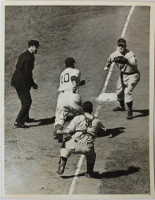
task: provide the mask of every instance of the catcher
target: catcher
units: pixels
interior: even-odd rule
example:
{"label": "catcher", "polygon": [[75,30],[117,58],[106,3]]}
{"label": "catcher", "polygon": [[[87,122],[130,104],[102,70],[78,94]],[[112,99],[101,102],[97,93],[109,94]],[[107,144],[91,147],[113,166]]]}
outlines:
{"label": "catcher", "polygon": [[94,148],[94,139],[98,136],[104,135],[106,130],[99,119],[95,117],[91,114],[93,110],[93,105],[90,101],[86,101],[83,105],[83,109],[84,113],[73,118],[73,119],[70,123],[65,130],[59,130],[58,129],[57,134],[64,135],[70,135],[70,137],[66,137],[66,141],[64,142],[60,151],[60,157],[59,166],[57,172],[59,175],[63,174],[67,160],[71,154],[72,153],[76,153],[83,154],[86,156],[87,166],[87,172],[85,175],[88,177],[92,177],[94,173],[93,170],[95,162],[96,156],[96,154]]}
{"label": "catcher", "polygon": [[135,87],[140,80],[140,73],[137,66],[137,60],[133,52],[127,49],[126,46],[127,48],[126,40],[122,38],[119,38],[117,42],[117,46],[116,51],[113,52],[109,57],[104,68],[104,69],[106,72],[114,61],[120,70],[120,75],[118,79],[117,86],[116,95],[117,93],[117,98],[120,104],[120,107],[117,107],[112,110],[114,111],[125,111],[125,103],[126,103],[128,108],[128,112],[127,119],[132,119],[133,117],[132,109],[133,105],[133,97],[132,92]]}

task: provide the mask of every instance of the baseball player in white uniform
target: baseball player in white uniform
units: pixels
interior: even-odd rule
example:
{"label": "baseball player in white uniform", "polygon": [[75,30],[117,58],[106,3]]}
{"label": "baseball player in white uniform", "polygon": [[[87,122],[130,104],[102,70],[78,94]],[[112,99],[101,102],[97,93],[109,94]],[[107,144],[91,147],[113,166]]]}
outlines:
{"label": "baseball player in white uniform", "polygon": [[132,109],[133,105],[133,97],[132,92],[135,86],[136,86],[140,79],[140,74],[137,65],[137,61],[136,57],[133,52],[129,50],[125,47],[127,47],[126,41],[124,38],[120,38],[117,42],[117,46],[116,51],[113,52],[109,57],[104,68],[105,71],[108,70],[113,61],[114,61],[119,68],[121,73],[118,79],[116,92],[118,100],[120,103],[120,107],[114,108],[113,111],[125,111],[125,103],[126,103],[128,108],[128,112],[127,119],[132,119],[133,117]]}
{"label": "baseball player in white uniform", "polygon": [[91,114],[93,110],[93,105],[90,101],[86,101],[83,105],[83,107],[84,113],[80,115],[74,117],[70,123],[65,130],[58,130],[57,133],[58,134],[70,135],[69,139],[66,138],[66,141],[64,142],[60,151],[60,157],[59,166],[57,172],[59,175],[63,174],[67,160],[71,154],[72,153],[76,153],[83,154],[86,156],[87,166],[87,171],[86,176],[90,177],[94,174],[93,170],[95,162],[96,156],[96,154],[94,148],[94,139],[98,136],[104,135],[106,131],[105,127],[103,125],[100,120],[93,115]]}
{"label": "baseball player in white uniform", "polygon": [[[70,57],[67,57],[65,61],[66,69],[61,73],[60,78],[60,83],[58,91],[60,93],[58,97],[57,104],[56,112],[55,125],[54,124],[55,130],[55,134],[57,130],[62,130],[66,118],[69,113],[71,113],[75,116],[79,114],[83,113],[82,104],[81,98],[79,94],[79,86],[86,84],[84,80],[80,82],[80,78],[81,74],[79,70],[74,68],[76,63],[74,58]],[[54,138],[58,139],[58,142],[62,142],[62,137],[57,137],[57,136]]]}

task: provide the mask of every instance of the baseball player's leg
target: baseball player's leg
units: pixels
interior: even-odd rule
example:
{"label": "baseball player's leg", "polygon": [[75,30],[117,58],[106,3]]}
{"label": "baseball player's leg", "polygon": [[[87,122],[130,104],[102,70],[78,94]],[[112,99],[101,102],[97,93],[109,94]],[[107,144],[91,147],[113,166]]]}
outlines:
{"label": "baseball player's leg", "polygon": [[140,79],[138,75],[137,77],[137,73],[136,75],[129,75],[127,87],[125,89],[125,101],[127,105],[128,109],[128,112],[127,119],[132,119],[133,117],[132,109],[133,105],[133,96],[132,94],[133,90],[139,81]]}
{"label": "baseball player's leg", "polygon": [[120,107],[117,107],[112,110],[115,111],[125,111],[124,95],[124,84],[122,78],[122,76],[120,75],[117,82],[117,88],[116,92],[117,98],[120,104]]}
{"label": "baseball player's leg", "polygon": [[87,169],[87,171],[85,175],[87,176],[85,177],[91,177],[95,174],[94,171],[94,167],[96,158],[96,154],[93,148],[90,153],[89,151],[88,155],[87,153],[86,155]]}
{"label": "baseball player's leg", "polygon": [[60,93],[58,97],[57,104],[56,112],[55,121],[54,127],[55,129],[54,133],[55,135],[58,129],[61,130],[63,129],[64,122],[69,111],[65,108],[65,105],[68,104],[67,99],[64,93]]}
{"label": "baseball player's leg", "polygon": [[56,113],[55,120],[54,129],[55,127],[54,134],[54,139],[58,139],[58,142],[61,142],[59,143],[63,142],[63,137],[62,135],[58,135],[56,134],[57,130],[61,130],[63,129],[64,121],[65,121],[67,114],[68,116],[68,111],[65,107],[66,103],[67,104],[66,100],[67,101],[65,97],[65,94],[64,93],[60,93],[58,97],[57,104]]}
{"label": "baseball player's leg", "polygon": [[18,90],[16,89],[18,96],[21,102],[22,107],[21,108],[21,109],[17,117],[16,122],[18,124],[24,124],[29,117],[29,113],[30,107],[32,103],[32,99],[31,96],[30,91],[24,91]]}
{"label": "baseball player's leg", "polygon": [[55,129],[57,125],[61,125],[63,127],[65,120],[69,112],[66,108],[63,108],[58,106],[56,109],[55,124],[54,125]]}
{"label": "baseball player's leg", "polygon": [[70,148],[70,150],[66,148],[66,143],[68,142],[64,143],[63,142],[63,147],[61,148],[60,153],[59,166],[57,172],[59,175],[63,174],[64,172],[67,161],[67,160],[71,154],[72,150]]}
{"label": "baseball player's leg", "polygon": [[61,125],[63,127],[64,122],[65,118],[64,120],[66,109],[64,107],[66,103],[66,99],[63,93],[60,93],[57,100],[57,106],[56,111],[55,122],[54,127],[56,127],[56,125]]}
{"label": "baseball player's leg", "polygon": [[81,140],[79,141],[75,144],[75,148],[74,153],[78,153],[83,154],[86,156],[87,166],[87,171],[85,175],[88,177],[90,177],[94,175],[94,171],[93,171],[95,163],[96,158],[96,154],[94,150],[94,145],[92,141],[92,143],[88,143],[85,139],[84,141]]}

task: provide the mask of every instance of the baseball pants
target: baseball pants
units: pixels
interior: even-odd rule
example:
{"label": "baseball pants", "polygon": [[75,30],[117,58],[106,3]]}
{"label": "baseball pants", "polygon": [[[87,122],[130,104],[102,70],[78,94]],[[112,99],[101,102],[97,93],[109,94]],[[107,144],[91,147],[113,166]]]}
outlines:
{"label": "baseball pants", "polygon": [[56,114],[55,123],[55,127],[58,124],[63,125],[68,114],[71,113],[75,116],[79,114],[83,113],[82,104],[82,102],[79,94],[75,93],[74,93],[71,91],[64,91],[66,92],[61,92],[58,97],[57,103]]}
{"label": "baseball pants", "polygon": [[126,103],[133,101],[133,97],[132,92],[134,88],[140,80],[140,74],[138,73],[133,74],[129,75],[123,74],[121,73],[118,79],[117,84],[117,89],[116,91],[117,97],[119,101],[124,100],[125,100]]}
{"label": "baseball pants", "polygon": [[20,110],[16,120],[17,123],[24,124],[25,122],[29,117],[29,112],[32,101],[30,91],[28,90],[29,91],[25,91],[17,89],[16,89],[18,96],[21,102],[21,110]]}
{"label": "baseball pants", "polygon": [[65,157],[66,158],[70,157],[71,153],[82,154],[84,154],[86,157],[87,163],[90,164],[95,162],[96,154],[94,148],[94,144],[93,142],[83,141],[82,140],[76,141],[76,140],[72,138],[72,139],[68,140],[70,141],[65,142],[65,144],[63,148],[62,147],[60,151],[61,157]]}

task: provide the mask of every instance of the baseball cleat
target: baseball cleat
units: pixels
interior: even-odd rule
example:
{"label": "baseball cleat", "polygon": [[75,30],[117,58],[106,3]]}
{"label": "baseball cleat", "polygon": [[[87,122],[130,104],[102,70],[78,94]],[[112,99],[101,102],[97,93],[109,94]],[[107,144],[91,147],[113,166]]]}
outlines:
{"label": "baseball cleat", "polygon": [[128,112],[127,118],[128,120],[133,119],[133,117],[132,112]]}
{"label": "baseball cleat", "polygon": [[63,166],[59,166],[58,171],[57,169],[57,174],[62,175],[64,172],[65,167]]}
{"label": "baseball cleat", "polygon": [[86,172],[85,175],[85,177],[90,178],[92,178],[91,174]]}

